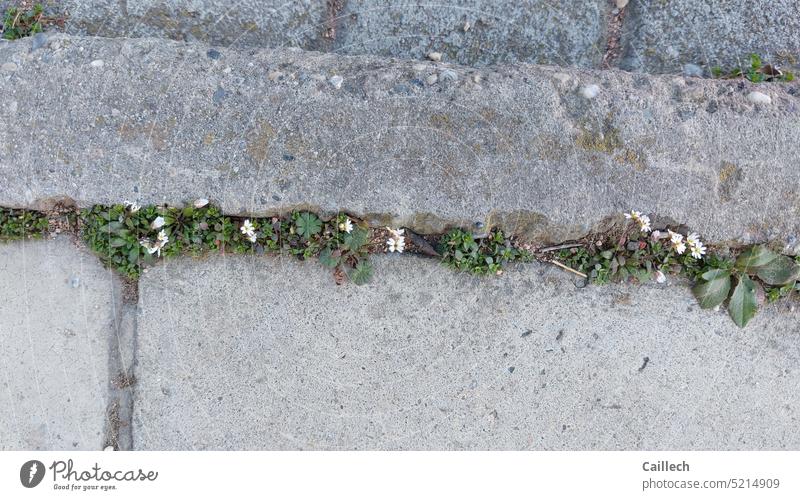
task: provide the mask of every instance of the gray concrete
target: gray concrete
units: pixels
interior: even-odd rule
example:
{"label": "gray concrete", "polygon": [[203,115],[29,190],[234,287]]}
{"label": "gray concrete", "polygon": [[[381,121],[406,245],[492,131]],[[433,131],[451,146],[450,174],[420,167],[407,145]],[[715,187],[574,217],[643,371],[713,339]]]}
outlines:
{"label": "gray concrete", "polygon": [[391,256],[378,259],[374,283],[365,286],[335,285],[329,271],[316,264],[277,259],[228,257],[204,261],[170,261],[149,271],[140,282],[139,341],[133,431],[135,449],[687,449],[800,449],[797,425],[800,414],[800,311],[790,312],[786,303],[763,310],[746,329],[738,329],[723,312],[700,311],[688,289],[678,286],[576,288],[568,274],[534,264],[514,269],[497,279],[476,279],[412,257]]}
{"label": "gray concrete", "polygon": [[118,280],[108,271],[103,269],[96,257],[76,247],[68,238],[52,241],[29,241],[0,245],[0,335],[2,342],[0,353],[0,450],[101,450],[106,441],[109,375],[110,369],[109,345],[116,332],[115,314],[120,296]]}
{"label": "gray concrete", "polygon": [[[490,70],[292,51],[240,51],[220,48],[219,58],[209,58],[206,46],[156,40],[86,39],[58,35],[31,53],[31,40],[0,45],[0,90],[5,97],[7,112],[0,115],[0,206],[37,206],[50,197],[69,196],[83,205],[124,201],[174,204],[207,196],[231,213],[272,213],[306,205],[326,211],[348,210],[376,224],[403,225],[430,232],[454,223],[498,222],[505,228],[539,241],[557,241],[582,235],[606,218],[632,208],[686,223],[710,241],[752,242],[769,239],[785,244],[787,251],[798,251],[800,230],[800,177],[797,172],[800,144],[800,86],[644,76],[620,72],[571,71],[527,65]],[[771,104],[753,104],[746,97],[754,88],[771,97]],[[581,96],[581,88],[597,83],[600,92],[593,100]],[[340,89],[328,82],[334,74],[344,78]]]}
{"label": "gray concrete", "polygon": [[406,58],[424,58],[431,51],[443,52],[445,60],[462,64],[483,65],[515,61],[586,66],[595,66],[600,63],[605,46],[606,13],[610,8],[607,0],[579,0],[557,1],[547,0],[505,1],[463,0],[455,2],[426,2],[402,0],[308,0],[298,1],[272,0],[251,0],[232,2],[217,0],[138,0],[134,3],[115,0],[67,0],[62,4],[69,13],[68,33],[115,37],[157,37],[224,45],[272,47],[299,47],[305,49]]}
{"label": "gray concrete", "polygon": [[758,52],[767,62],[797,67],[800,59],[800,3],[795,0],[675,0],[666,1],[631,0],[627,8],[623,32],[623,55],[619,65],[626,70],[653,72],[682,72],[687,63],[702,67],[709,76],[711,67],[720,66],[727,69],[749,65],[749,54]]}

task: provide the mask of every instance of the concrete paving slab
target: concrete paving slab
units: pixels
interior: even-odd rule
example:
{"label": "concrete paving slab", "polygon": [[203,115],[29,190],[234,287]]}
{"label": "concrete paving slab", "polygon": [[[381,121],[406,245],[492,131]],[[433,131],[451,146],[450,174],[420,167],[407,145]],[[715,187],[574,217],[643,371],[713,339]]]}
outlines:
{"label": "concrete paving slab", "polygon": [[507,1],[461,0],[457,2],[425,2],[401,0],[354,0],[342,1],[308,0],[287,2],[283,0],[250,0],[235,2],[212,0],[142,0],[120,4],[117,0],[68,0],[62,3],[70,15],[66,27],[68,33],[112,37],[156,37],[223,45],[270,47],[294,47],[347,54],[423,59],[432,51],[442,52],[448,62],[480,66],[516,61],[583,66],[595,66],[600,63],[605,46],[605,24],[610,5],[606,0],[572,0],[555,2],[548,0]]}
{"label": "concrete paving slab", "polygon": [[[12,111],[0,115],[0,177],[0,205],[37,206],[50,197],[68,196],[83,205],[129,201],[178,204],[201,197],[210,198],[229,213],[269,214],[306,206],[328,212],[347,210],[376,224],[404,225],[423,232],[440,231],[449,225],[498,222],[502,227],[538,241],[555,242],[584,235],[606,217],[634,209],[686,223],[708,241],[746,243],[768,240],[782,242],[790,253],[800,249],[800,179],[796,167],[800,152],[800,88],[797,84],[779,85],[647,76],[614,71],[580,71],[528,65],[483,70],[447,65],[291,51],[219,49],[219,55],[209,56],[207,47],[152,39],[94,39],[58,35],[33,52],[31,40],[0,44],[0,88]],[[757,90],[769,104],[755,104],[750,94]]]}
{"label": "concrete paving slab", "polygon": [[566,449],[570,450],[637,449],[798,449],[800,409],[800,313],[784,304],[765,309],[744,329],[738,329],[723,312],[700,311],[687,288],[679,286],[614,286],[577,289],[567,274],[535,264],[514,269],[499,279],[480,279],[450,271],[432,261],[393,256],[378,259],[373,284],[336,286],[329,272],[315,263],[302,263],[289,259],[239,258],[169,261],[145,274],[140,284],[139,344],[133,427],[134,449]]}
{"label": "concrete paving slab", "polygon": [[800,60],[800,4],[795,0],[674,0],[667,1],[631,0],[627,6],[622,38],[623,52],[620,67],[632,71],[680,73],[691,69],[685,65],[696,65],[710,77],[711,68],[719,66],[727,70],[739,67],[749,68],[751,52],[760,54],[765,62],[797,67]]}
{"label": "concrete paving slab", "polygon": [[0,450],[100,450],[104,444],[107,422],[109,375],[109,344],[115,331],[115,312],[120,295],[117,278],[102,267],[96,257],[76,247],[68,238],[46,241],[26,241],[0,245],[0,335],[2,342],[0,353]]}

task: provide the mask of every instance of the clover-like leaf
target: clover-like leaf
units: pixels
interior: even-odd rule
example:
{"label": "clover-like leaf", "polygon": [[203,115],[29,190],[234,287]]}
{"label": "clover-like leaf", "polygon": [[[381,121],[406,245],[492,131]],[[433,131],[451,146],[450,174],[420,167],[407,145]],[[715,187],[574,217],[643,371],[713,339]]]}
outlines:
{"label": "clover-like leaf", "polygon": [[738,269],[747,273],[752,273],[761,267],[765,266],[778,257],[778,254],[761,245],[755,246],[743,252],[736,260],[736,266]]}
{"label": "clover-like leaf", "polygon": [[367,283],[371,279],[373,272],[372,266],[369,261],[364,260],[360,260],[353,269],[352,268],[348,274],[350,279],[353,283],[357,285],[361,285]]}
{"label": "clover-like leaf", "polygon": [[360,227],[355,227],[350,233],[345,235],[344,240],[344,244],[350,252],[357,252],[362,246],[366,245],[368,241],[369,235],[368,231]]}
{"label": "clover-like leaf", "polygon": [[295,223],[297,227],[297,234],[307,239],[321,231],[322,227],[322,222],[317,216],[308,212],[303,212],[296,215],[295,219]]}
{"label": "clover-like leaf", "polygon": [[722,270],[714,270],[719,272],[712,274],[710,270],[702,276],[713,276],[713,279],[699,283],[692,290],[702,308],[707,309],[715,307],[722,303],[728,296],[731,286],[731,280],[729,272]]}
{"label": "clover-like leaf", "polygon": [[756,275],[767,284],[772,285],[782,285],[796,281],[800,276],[800,265],[796,264],[793,260],[785,256],[779,255],[767,264],[756,269]]}
{"label": "clover-like leaf", "polygon": [[746,275],[741,275],[738,279],[738,283],[732,295],[728,305],[729,314],[738,327],[744,327],[755,315],[757,308],[757,300],[756,295],[759,285]]}
{"label": "clover-like leaf", "polygon": [[319,259],[321,263],[325,266],[330,268],[334,268],[340,264],[341,258],[338,254],[340,252],[334,252],[329,248],[324,248],[319,255]]}

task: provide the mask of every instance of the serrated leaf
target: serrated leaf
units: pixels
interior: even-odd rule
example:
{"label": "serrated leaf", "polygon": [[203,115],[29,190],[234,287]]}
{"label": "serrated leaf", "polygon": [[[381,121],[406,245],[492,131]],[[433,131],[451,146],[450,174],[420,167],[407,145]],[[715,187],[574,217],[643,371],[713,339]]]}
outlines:
{"label": "serrated leaf", "polygon": [[350,279],[353,283],[357,285],[361,285],[367,283],[371,278],[373,273],[373,269],[371,264],[368,261],[362,260],[356,264],[355,268],[351,269],[348,275]]}
{"label": "serrated leaf", "polygon": [[755,315],[757,308],[757,304],[756,289],[760,286],[745,275],[740,275],[738,283],[731,297],[728,307],[729,313],[734,322],[740,327],[744,327]]}
{"label": "serrated leaf", "polygon": [[329,248],[325,248],[320,252],[319,257],[320,262],[325,266],[330,268],[334,268],[339,265],[341,259],[338,255],[334,255],[334,254]]}
{"label": "serrated leaf", "polygon": [[736,260],[736,266],[738,269],[747,273],[752,273],[757,269],[766,265],[779,256],[779,255],[763,246],[759,245],[751,248],[742,253]]}
{"label": "serrated leaf", "polygon": [[701,275],[702,279],[706,281],[712,281],[718,278],[725,277],[730,277],[730,272],[726,270],[722,269],[711,269]]}
{"label": "serrated leaf", "polygon": [[297,228],[297,234],[307,239],[321,231],[322,227],[322,222],[317,216],[308,212],[303,212],[296,215],[295,221]]}
{"label": "serrated leaf", "polygon": [[725,274],[721,275],[710,281],[702,282],[691,288],[702,309],[707,309],[715,307],[723,302],[727,298],[730,291],[731,283],[730,275],[726,271]]}
{"label": "serrated leaf", "polygon": [[756,269],[756,275],[767,284],[774,285],[783,285],[797,280],[800,276],[800,265],[795,264],[789,257],[779,255],[767,264]]}

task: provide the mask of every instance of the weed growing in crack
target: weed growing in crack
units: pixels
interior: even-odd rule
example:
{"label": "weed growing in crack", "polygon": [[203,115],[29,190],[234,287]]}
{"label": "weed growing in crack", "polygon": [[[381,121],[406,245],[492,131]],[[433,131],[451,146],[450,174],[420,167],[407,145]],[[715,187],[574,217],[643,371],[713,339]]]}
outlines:
{"label": "weed growing in crack", "polygon": [[366,283],[372,275],[372,268],[367,259],[368,251],[369,229],[355,225],[346,215],[340,215],[330,221],[324,222],[316,215],[309,212],[295,212],[286,217],[238,218],[223,215],[219,208],[198,202],[184,208],[151,206],[141,207],[129,203],[110,206],[95,206],[81,212],[82,237],[106,265],[131,278],[138,278],[145,267],[154,264],[159,257],[167,258],[185,254],[197,256],[209,252],[246,254],[283,253],[304,259],[319,257],[323,264],[350,278],[356,284]]}
{"label": "weed growing in crack", "polygon": [[516,248],[508,238],[499,230],[494,230],[488,233],[485,237],[477,238],[470,232],[459,229],[453,229],[440,240],[439,251],[442,257],[442,261],[448,268],[479,274],[493,274],[500,275],[505,264],[517,261],[530,261],[534,258],[528,251]]}
{"label": "weed growing in crack", "polygon": [[754,83],[769,82],[790,82],[794,80],[793,72],[780,70],[777,66],[762,63],[762,58],[757,54],[754,53],[750,55],[750,63],[749,67],[727,70],[723,70],[720,66],[716,66],[711,69],[711,73],[714,78],[723,78],[727,79],[740,78],[744,78]]}
{"label": "weed growing in crack", "polygon": [[0,241],[7,241],[24,239],[29,238],[40,238],[47,232],[49,225],[47,217],[43,214],[39,212],[24,210],[8,209],[0,207]]}
{"label": "weed growing in crack", "polygon": [[3,38],[9,40],[15,40],[38,33],[43,32],[43,8],[41,4],[36,4],[28,10],[23,10],[17,7],[11,7],[6,10],[3,16]]}
{"label": "weed growing in crack", "polygon": [[584,246],[560,250],[557,254],[558,260],[572,269],[586,274],[593,283],[600,284],[633,280],[643,282],[653,279],[664,282],[665,274],[681,275],[694,281],[693,291],[702,308],[715,308],[727,301],[727,309],[734,322],[741,327],[745,326],[755,314],[759,303],[764,296],[769,300],[776,300],[800,289],[800,257],[791,258],[772,251],[761,245],[751,247],[743,251],[735,258],[715,252],[709,252],[696,233],[685,235],[671,230],[650,232],[650,219],[636,212],[625,216],[638,223],[638,227],[626,227],[621,236],[599,239]]}

